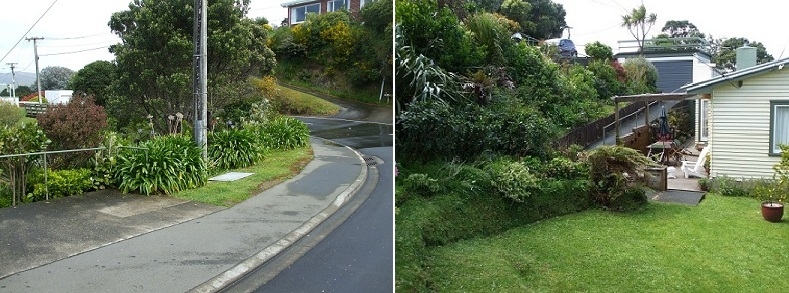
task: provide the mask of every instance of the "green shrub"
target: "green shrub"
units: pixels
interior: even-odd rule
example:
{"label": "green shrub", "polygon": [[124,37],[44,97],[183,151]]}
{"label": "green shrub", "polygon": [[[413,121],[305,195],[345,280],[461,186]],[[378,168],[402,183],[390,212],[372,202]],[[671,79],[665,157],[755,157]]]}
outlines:
{"label": "green shrub", "polygon": [[0,208],[12,206],[12,196],[13,196],[9,185],[3,182],[0,182]]}
{"label": "green shrub", "polygon": [[129,143],[122,139],[117,133],[111,132],[105,134],[104,139],[101,145],[106,149],[96,151],[91,161],[93,166],[91,179],[93,183],[93,188],[97,190],[102,190],[111,187],[116,187],[118,184],[115,175],[117,168],[117,158],[119,150],[119,146],[128,145]]}
{"label": "green shrub", "polygon": [[546,178],[569,179],[573,179],[586,178],[588,175],[589,169],[588,165],[582,162],[576,162],[564,157],[553,157],[550,161],[546,162],[541,170],[542,177]]}
{"label": "green shrub", "polygon": [[744,183],[740,180],[739,181],[727,176],[721,176],[715,178],[711,180],[710,191],[716,193],[726,196],[749,196],[749,191],[744,187]]}
{"label": "green shrub", "polygon": [[49,170],[45,181],[43,170],[38,170],[29,177],[29,181],[33,186],[32,192],[27,194],[26,202],[31,202],[45,200],[48,191],[50,199],[83,194],[84,192],[92,190],[94,186],[91,177],[91,169],[81,168],[79,169],[57,170]]}
{"label": "green shrub", "polygon": [[[34,123],[23,123],[19,125],[11,127],[4,125],[0,125],[0,154],[20,154],[44,151],[46,147],[50,142],[43,131]],[[17,202],[21,202],[27,191],[27,172],[34,167],[37,159],[25,156],[0,158],[0,181],[8,182],[12,192],[12,205],[16,205]]]}
{"label": "green shrub", "polygon": [[202,150],[194,145],[190,138],[182,135],[157,137],[138,146],[141,150],[135,149],[122,151],[118,156],[118,168],[116,172],[116,177],[120,182],[119,188],[122,192],[137,191],[146,195],[161,193],[169,194],[182,190],[195,188],[205,185],[207,178],[207,167],[202,158]]}
{"label": "green shrub", "polygon": [[619,194],[613,195],[609,205],[605,206],[608,210],[620,211],[632,211],[640,209],[648,203],[648,200],[646,195],[645,190],[639,187],[627,187],[622,190],[616,191]]}
{"label": "green shrub", "polygon": [[421,196],[431,196],[441,191],[441,187],[437,180],[428,176],[427,174],[417,173],[408,175],[404,180],[405,191]]}
{"label": "green shrub", "polygon": [[266,147],[272,149],[276,149],[287,150],[306,146],[309,142],[309,130],[306,124],[294,118],[283,116],[257,127],[252,129],[256,134],[261,144]]}
{"label": "green shrub", "polygon": [[253,165],[261,160],[264,156],[265,150],[259,143],[255,135],[252,131],[244,129],[224,129],[226,130],[212,132],[208,137],[208,155],[210,163],[210,167],[222,170],[241,168]]}
{"label": "green shrub", "polygon": [[584,49],[585,53],[595,61],[608,61],[613,60],[613,53],[612,48],[596,40],[595,42],[587,44]]}
{"label": "green shrub", "polygon": [[504,162],[491,165],[491,171],[493,180],[492,184],[500,194],[516,202],[523,202],[535,192],[539,191],[539,180],[535,175],[531,173],[529,169],[524,163],[518,162]]}
{"label": "green shrub", "polygon": [[626,60],[622,65],[624,67],[627,77],[627,92],[630,94],[654,93],[657,89],[657,83],[658,73],[656,67],[649,61],[642,57],[632,58]]}
{"label": "green shrub", "polygon": [[[93,148],[100,144],[103,139],[102,134],[108,127],[106,112],[104,108],[95,104],[92,97],[87,97],[80,95],[75,95],[69,103],[50,106],[46,112],[37,116],[38,123],[52,142],[48,150],[62,150],[88,148]],[[48,157],[50,166],[54,169],[89,166],[90,158],[92,154],[88,152],[76,152],[64,154],[54,154]]]}
{"label": "green shrub", "polygon": [[556,130],[553,124],[532,108],[501,105],[494,105],[486,107],[473,104],[455,107],[436,101],[420,101],[412,104],[406,111],[402,111],[398,118],[400,127],[396,136],[398,148],[398,155],[417,161],[429,161],[437,159],[451,159],[470,160],[487,153],[517,156],[533,156],[544,157],[548,152],[548,144],[555,135]]}
{"label": "green shrub", "polygon": [[24,117],[25,117],[25,111],[23,108],[11,103],[0,101],[0,126],[4,125],[8,126],[12,126]]}
{"label": "green shrub", "polygon": [[[587,157],[590,170],[590,179],[594,187],[591,193],[593,201],[602,207],[616,210],[620,209],[621,203],[628,203],[630,199],[617,199],[622,196],[635,199],[637,197],[631,182],[635,182],[637,174],[643,174],[644,168],[650,164],[649,160],[639,152],[630,148],[619,146],[602,146],[590,152]],[[629,178],[624,174],[628,174]]]}

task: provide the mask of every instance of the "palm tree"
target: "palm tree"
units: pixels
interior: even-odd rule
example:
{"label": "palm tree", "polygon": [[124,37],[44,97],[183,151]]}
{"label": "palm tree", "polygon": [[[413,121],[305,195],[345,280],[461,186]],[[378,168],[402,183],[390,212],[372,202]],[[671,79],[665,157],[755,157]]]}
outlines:
{"label": "palm tree", "polygon": [[638,43],[639,47],[639,52],[643,52],[644,45],[644,41],[648,32],[655,23],[657,19],[657,15],[653,13],[647,15],[645,6],[642,4],[638,9],[634,8],[630,14],[622,15],[622,27],[627,27]]}

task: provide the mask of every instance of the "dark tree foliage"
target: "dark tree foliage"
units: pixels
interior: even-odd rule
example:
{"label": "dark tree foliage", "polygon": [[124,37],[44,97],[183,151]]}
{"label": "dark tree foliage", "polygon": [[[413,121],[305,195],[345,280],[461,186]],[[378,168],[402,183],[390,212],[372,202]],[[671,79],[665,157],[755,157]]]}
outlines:
{"label": "dark tree foliage", "polygon": [[[74,74],[74,71],[68,68],[57,66],[49,66],[44,68],[40,70],[41,84],[41,90],[62,90],[66,89],[71,78]],[[33,87],[37,87],[37,82],[34,82]]]}
{"label": "dark tree foliage", "polygon": [[468,0],[467,2],[473,4],[475,8],[481,11],[490,12],[497,12],[502,4],[502,0]]}
{"label": "dark tree foliage", "polygon": [[746,44],[757,49],[757,65],[775,60],[773,56],[767,53],[766,49],[762,43],[758,42],[749,42],[748,38],[736,37],[720,41],[718,46],[714,47],[712,53],[712,62],[715,63],[716,68],[731,71],[735,70],[736,60],[736,49]]}
{"label": "dark tree foliage", "polygon": [[[178,112],[184,113],[189,121],[193,113],[192,90],[193,40],[193,0],[160,1],[148,0],[134,0],[129,6],[129,10],[113,13],[108,26],[124,41],[111,47],[111,52],[115,54],[118,68],[118,93],[122,94],[127,102],[122,105],[127,112],[135,113],[139,120],[151,114],[158,129],[164,129],[164,117]],[[273,52],[265,46],[269,30],[264,19],[254,20],[244,17],[249,9],[249,0],[213,0],[208,3],[207,44],[209,112],[239,98],[244,94],[236,90],[247,81],[248,76],[270,72],[276,64]]]}
{"label": "dark tree foliage", "polygon": [[561,37],[565,27],[567,26],[565,20],[566,12],[561,4],[555,3],[550,0],[504,0],[500,8],[499,12],[520,24],[522,31],[531,37],[538,39],[548,39]]}
{"label": "dark tree foliage", "polygon": [[665,23],[662,29],[662,31],[667,37],[672,38],[686,38],[695,37],[704,38],[705,34],[700,32],[698,28],[692,23],[687,20],[670,20]]}
{"label": "dark tree foliage", "polygon": [[529,20],[535,24],[535,28],[534,31],[526,31],[527,34],[538,39],[545,39],[561,37],[564,29],[567,25],[565,20],[566,12],[561,4],[555,3],[550,0],[528,0],[532,7]]}
{"label": "dark tree foliage", "polygon": [[77,72],[72,78],[69,84],[69,89],[81,94],[93,96],[97,105],[106,107],[106,101],[109,96],[113,94],[113,84],[116,79],[116,65],[108,61],[99,60],[92,63],[88,64]]}
{"label": "dark tree foliage", "polygon": [[594,60],[599,61],[613,60],[613,53],[612,48],[598,41],[594,42],[586,45],[585,50],[586,54]]}
{"label": "dark tree foliage", "polygon": [[380,34],[384,33],[392,24],[392,17],[393,9],[392,0],[379,0],[366,5],[361,9],[359,13],[364,26],[371,29],[373,31]]}
{"label": "dark tree foliage", "polygon": [[[17,97],[22,97],[28,95],[34,91],[28,86],[17,86],[15,93]],[[10,96],[10,94],[8,88],[3,88],[0,92],[0,96]]]}
{"label": "dark tree foliage", "polygon": [[[97,147],[101,143],[103,138],[102,134],[108,127],[106,110],[102,107],[95,104],[92,97],[81,95],[74,95],[69,103],[53,105],[43,114],[38,115],[37,120],[39,125],[51,141],[48,150],[63,150],[89,148]],[[54,155],[49,157],[50,166],[55,169],[79,167],[86,167],[91,154],[86,152],[79,152],[62,155]]]}
{"label": "dark tree foliage", "polygon": [[457,72],[465,71],[470,67],[477,67],[482,65],[484,53],[481,49],[474,46],[470,34],[467,34],[457,16],[448,8],[437,9],[436,0],[403,0],[397,2],[395,16],[404,37],[402,45],[412,47],[417,55],[421,54],[433,60],[441,67],[447,70]]}

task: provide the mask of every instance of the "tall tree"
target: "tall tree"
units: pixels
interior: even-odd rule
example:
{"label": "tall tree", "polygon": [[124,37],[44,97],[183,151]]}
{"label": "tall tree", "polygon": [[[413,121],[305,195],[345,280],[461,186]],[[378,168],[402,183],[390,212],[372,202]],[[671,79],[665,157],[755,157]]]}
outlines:
{"label": "tall tree", "polygon": [[639,52],[643,52],[644,42],[648,33],[657,20],[657,15],[654,13],[648,14],[644,5],[641,6],[632,10],[630,14],[623,15],[621,16],[622,20],[621,26],[626,28],[630,31],[632,36],[636,39],[639,47]]}
{"label": "tall tree", "polygon": [[564,30],[567,26],[565,20],[566,12],[561,4],[555,3],[550,0],[504,0],[500,7],[499,12],[508,18],[519,23],[523,32],[532,37],[539,39],[548,39],[561,37]]}
{"label": "tall tree", "polygon": [[687,20],[668,20],[662,28],[662,32],[669,38],[689,38],[693,37],[704,38],[705,34],[700,32],[698,28],[692,23]]}
{"label": "tall tree", "polygon": [[706,35],[700,31],[694,24],[686,20],[668,20],[662,28],[662,33],[657,36],[656,45],[667,45],[676,50],[695,50],[702,49],[709,40],[705,40]]}
{"label": "tall tree", "polygon": [[775,60],[773,56],[767,53],[766,49],[762,43],[758,42],[749,42],[748,38],[736,37],[735,38],[721,39],[717,39],[714,43],[720,44],[713,47],[712,52],[712,61],[717,68],[727,71],[734,71],[736,64],[736,49],[746,44],[757,49],[757,65]]}
{"label": "tall tree", "polygon": [[[135,0],[129,4],[129,10],[113,13],[109,23],[111,30],[121,38],[122,42],[111,47],[111,52],[115,54],[118,68],[118,92],[125,96],[127,113],[134,113],[138,120],[148,115],[155,117],[154,121],[160,129],[164,129],[165,116],[179,112],[184,114],[189,121],[192,117],[193,99],[191,83],[193,40],[193,0],[156,1],[152,0]],[[208,84],[209,112],[248,94],[241,90],[251,74],[259,75],[270,71],[275,65],[274,53],[265,45],[268,31],[263,20],[257,21],[244,17],[249,9],[250,0],[215,0],[210,2],[207,10]]]}
{"label": "tall tree", "polygon": [[477,9],[487,12],[494,12],[498,11],[502,3],[502,0],[467,0],[467,2],[472,3],[476,6]]}
{"label": "tall tree", "polygon": [[116,79],[116,65],[108,61],[99,60],[88,64],[77,72],[72,78],[68,87],[78,93],[93,96],[96,104],[101,106],[106,107],[106,101],[109,95],[113,94],[113,83]]}
{"label": "tall tree", "polygon": [[[49,66],[44,68],[40,70],[41,86],[41,90],[62,90],[67,89],[68,84],[71,78],[74,74],[74,71],[70,69],[65,67],[55,66]],[[33,87],[37,87],[37,82],[34,82]]]}

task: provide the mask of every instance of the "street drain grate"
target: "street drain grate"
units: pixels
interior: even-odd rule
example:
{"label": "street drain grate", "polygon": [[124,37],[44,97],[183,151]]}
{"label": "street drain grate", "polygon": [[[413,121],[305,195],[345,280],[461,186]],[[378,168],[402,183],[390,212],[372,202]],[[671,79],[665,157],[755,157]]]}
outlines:
{"label": "street drain grate", "polygon": [[365,156],[363,158],[366,163],[367,166],[374,166],[379,164],[383,164],[384,162],[383,160],[375,156]]}

